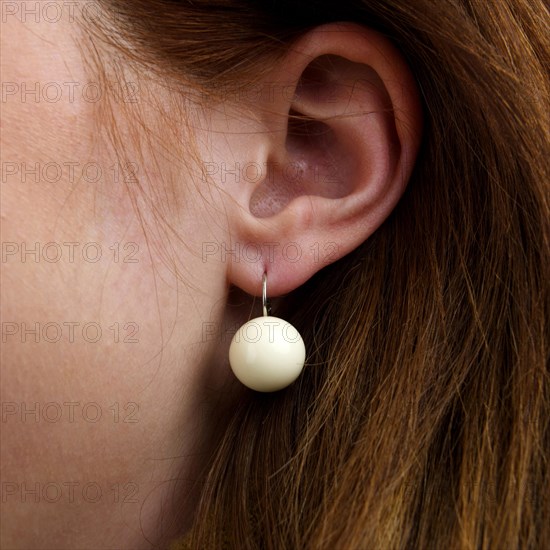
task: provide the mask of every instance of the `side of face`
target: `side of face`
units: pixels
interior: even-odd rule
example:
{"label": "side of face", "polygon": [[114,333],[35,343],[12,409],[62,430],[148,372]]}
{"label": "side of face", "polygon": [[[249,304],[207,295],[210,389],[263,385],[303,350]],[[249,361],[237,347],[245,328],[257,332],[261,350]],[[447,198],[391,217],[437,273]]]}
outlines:
{"label": "side of face", "polygon": [[[149,206],[164,204],[165,183],[171,176],[166,158],[154,156],[144,138],[132,141],[126,112],[142,113],[149,97],[149,83],[137,79],[131,84],[103,80],[86,64],[86,37],[80,23],[66,16],[54,23],[18,12],[2,21],[2,68],[3,76],[1,166],[2,294],[1,392],[2,546],[13,548],[49,547],[78,548],[106,546],[147,549],[159,534],[158,510],[169,519],[171,506],[180,511],[180,526],[189,521],[199,468],[204,464],[213,424],[223,408],[223,397],[216,397],[229,374],[225,358],[215,345],[211,327],[221,324],[226,286],[223,270],[204,260],[203,249],[218,239],[189,173],[178,169],[178,184],[186,189],[179,207],[179,221],[171,220],[183,244],[174,249],[168,231],[160,230]],[[100,113],[111,100],[119,129]],[[107,130],[118,131],[123,147],[114,148]],[[159,125],[152,121],[150,139],[155,142]],[[138,177],[148,187],[141,195],[136,189]]]}

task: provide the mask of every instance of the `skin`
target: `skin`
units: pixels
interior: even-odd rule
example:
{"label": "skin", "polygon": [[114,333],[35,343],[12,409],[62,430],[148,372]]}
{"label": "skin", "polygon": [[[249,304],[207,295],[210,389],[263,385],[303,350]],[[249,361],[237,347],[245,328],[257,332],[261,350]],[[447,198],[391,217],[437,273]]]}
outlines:
{"label": "skin", "polygon": [[[149,548],[158,535],[157,514],[163,505],[170,516],[172,491],[189,493],[209,443],[212,427],[229,398],[218,391],[227,377],[226,362],[211,341],[204,341],[202,322],[221,323],[227,291],[222,266],[201,261],[201,241],[193,242],[192,235],[212,240],[191,200],[184,214],[187,224],[180,227],[192,250],[183,252],[179,262],[186,267],[186,286],[166,267],[156,251],[150,250],[123,183],[125,168],[116,182],[114,169],[117,160],[107,147],[97,147],[93,130],[97,105],[76,92],[73,101],[65,92],[56,103],[18,95],[8,98],[2,109],[2,163],[7,168],[39,165],[38,182],[32,175],[24,182],[21,173],[6,175],[2,185],[2,243],[17,243],[18,253],[6,256],[2,269],[2,319],[5,329],[2,356],[2,548]],[[19,84],[39,82],[43,91],[47,83],[90,82],[76,43],[82,30],[67,20],[52,24],[10,18],[2,27],[3,80]],[[41,255],[46,243],[55,243],[63,249],[60,260],[50,263]],[[29,328],[55,322],[46,334],[21,336],[24,322]],[[95,327],[83,335],[82,326],[91,321],[103,331],[98,342]],[[39,242],[40,257],[21,254],[22,247],[32,248]],[[190,518],[192,508],[184,502],[183,523]],[[85,248],[87,243],[98,243],[103,255],[96,263],[97,246]],[[81,177],[85,163],[93,163],[88,175]],[[47,342],[55,337],[60,326],[63,334],[59,342]],[[62,178],[56,182],[55,166],[62,166]],[[104,173],[94,184],[96,166]],[[51,174],[42,171],[49,163],[54,163]],[[77,243],[71,259],[69,243]],[[40,494],[26,493],[38,485]],[[50,257],[56,257],[56,248],[49,247]],[[25,413],[36,408],[38,402],[38,415]]]}
{"label": "skin", "polygon": [[[2,81],[16,86],[3,89],[1,151],[2,156],[1,223],[3,249],[2,268],[1,436],[2,522],[0,545],[4,548],[151,548],[162,530],[175,534],[171,520],[182,530],[190,525],[200,483],[199,473],[218,438],[225,419],[244,393],[231,374],[227,358],[230,339],[223,331],[261,314],[261,273],[269,268],[268,290],[273,298],[293,290],[324,266],[352,250],[382,223],[403,193],[420,140],[421,114],[412,79],[396,51],[377,35],[350,26],[311,32],[265,81],[296,87],[306,66],[319,56],[350,51],[359,57],[337,67],[339,81],[365,79],[372,83],[354,96],[333,94],[334,101],[323,100],[324,84],[316,95],[302,90],[295,105],[315,120],[345,113],[344,105],[379,114],[329,123],[337,155],[338,193],[329,197],[332,187],[304,185],[276,211],[269,211],[271,196],[254,182],[214,173],[207,191],[200,167],[232,163],[296,162],[324,176],[323,142],[287,144],[287,116],[292,98],[275,94],[269,105],[261,103],[212,105],[190,114],[199,164],[189,142],[166,139],[165,117],[149,107],[154,100],[169,103],[170,95],[145,75],[131,75],[138,84],[137,101],[122,104],[110,121],[100,118],[105,99],[93,102],[83,91],[85,83],[97,82],[83,58],[85,34],[79,22],[65,17],[55,23],[19,15],[2,19]],[[150,203],[163,212],[163,220],[175,232],[159,233],[155,217],[142,201],[135,209],[131,175],[136,169]],[[237,260],[220,252],[223,243],[253,243],[262,253],[261,260]],[[121,162],[107,136],[109,124],[116,127],[124,143],[124,158]],[[280,252],[287,243],[298,243],[304,253],[301,262],[290,261]],[[154,139],[134,140],[138,113]],[[389,101],[399,104],[400,122],[396,123],[384,109]],[[38,81],[39,97],[21,92],[24,83],[32,89]],[[165,200],[165,190],[173,189],[177,200]],[[278,242],[271,259],[267,243]],[[71,96],[67,82],[78,82]],[[24,173],[38,163],[38,174]]]}

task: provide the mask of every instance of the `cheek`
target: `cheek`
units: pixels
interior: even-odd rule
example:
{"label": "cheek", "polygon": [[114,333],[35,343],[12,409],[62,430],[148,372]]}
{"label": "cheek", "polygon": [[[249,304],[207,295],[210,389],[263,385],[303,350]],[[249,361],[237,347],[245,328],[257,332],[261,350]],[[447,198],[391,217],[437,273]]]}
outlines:
{"label": "cheek", "polygon": [[[153,276],[153,266],[146,250],[146,243],[137,226],[127,228],[126,239],[115,246],[115,235],[92,236],[75,226],[54,234],[18,225],[17,237],[7,233],[7,239],[19,245],[19,253],[10,255],[2,267],[2,413],[1,448],[3,513],[9,525],[32,525],[36,532],[26,531],[21,538],[31,547],[46,540],[50,547],[60,544],[62,532],[70,533],[75,521],[87,530],[102,532],[105,525],[122,535],[129,524],[138,533],[142,522],[154,524],[154,510],[159,510],[163,492],[159,487],[170,488],[169,480],[180,462],[182,444],[194,447],[203,417],[199,393],[203,348],[197,353],[180,353],[201,336],[190,308],[177,312],[176,285],[166,272]],[[55,262],[44,260],[46,254],[53,258],[54,246],[45,252],[44,243],[61,243],[62,256]],[[87,547],[86,540],[74,536],[68,539],[73,547]],[[100,246],[89,247],[89,257],[82,256],[83,244],[93,240]],[[71,259],[63,242],[78,242]],[[32,242],[32,252],[22,256],[22,247]],[[98,250],[102,251],[101,260],[95,261]],[[125,250],[124,242],[134,243]]]}
{"label": "cheek", "polygon": [[[123,541],[130,524],[132,532],[139,533],[142,522],[154,524],[154,510],[161,509],[162,486],[168,489],[182,460],[182,445],[194,447],[204,414],[200,400],[201,377],[208,350],[205,345],[191,347],[201,340],[201,316],[209,319],[213,304],[206,304],[204,312],[198,311],[164,265],[149,249],[142,227],[128,200],[119,200],[111,210],[97,200],[97,189],[72,189],[67,181],[51,186],[10,184],[2,188],[2,274],[1,415],[2,514],[11,529],[21,529],[19,540],[25,547],[58,547],[67,532],[68,547],[87,547],[99,545],[77,537],[111,528]],[[77,523],[82,534],[73,534]],[[129,546],[140,548],[139,541]]]}
{"label": "cheek", "polygon": [[[159,353],[161,325],[152,277],[144,255],[136,253],[137,264],[126,264],[115,260],[116,249],[111,251],[106,239],[91,238],[77,229],[54,234],[19,225],[17,235],[5,234],[11,252],[2,265],[2,403],[10,402],[3,436],[14,440],[23,451],[40,451],[40,464],[59,465],[59,446],[64,446],[77,461],[86,460],[94,453],[106,453],[105,447],[88,444],[110,436],[114,428],[125,428],[108,445],[113,450],[128,444],[126,436],[132,434],[133,424],[124,423],[125,416],[132,417],[133,405],[142,399],[142,390],[152,382],[155,372],[153,357]],[[27,209],[28,217],[36,215]],[[72,243],[72,251],[64,243]],[[78,448],[85,450],[79,457]],[[166,316],[173,312],[164,310]]]}
{"label": "cheek", "polygon": [[[154,537],[154,511],[162,509],[163,489],[175,489],[169,483],[185,467],[185,479],[195,479],[195,460],[204,460],[197,447],[208,434],[205,425],[214,414],[206,403],[205,392],[212,378],[223,379],[230,371],[223,361],[214,360],[215,343],[203,340],[203,322],[220,323],[226,290],[225,265],[216,270],[200,256],[204,242],[215,240],[207,218],[182,214],[174,244],[162,240],[149,250],[151,235],[136,216],[124,185],[134,178],[135,166],[118,163],[112,150],[99,150],[94,116],[97,105],[63,96],[58,102],[23,100],[19,95],[2,107],[2,202],[1,399],[2,543],[22,547],[98,547],[108,540],[115,546],[143,548],[143,535]],[[87,81],[77,50],[58,26],[50,40],[17,24],[2,36],[3,41],[22,45],[4,76],[18,83]],[[173,255],[179,256],[179,280],[163,263]],[[160,187],[148,176],[152,197]],[[156,252],[160,243],[163,261]]]}

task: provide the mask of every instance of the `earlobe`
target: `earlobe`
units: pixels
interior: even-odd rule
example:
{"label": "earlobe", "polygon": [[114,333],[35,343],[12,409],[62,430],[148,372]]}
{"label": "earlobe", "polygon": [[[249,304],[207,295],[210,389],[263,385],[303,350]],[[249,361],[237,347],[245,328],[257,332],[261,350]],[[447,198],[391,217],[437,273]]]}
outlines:
{"label": "earlobe", "polygon": [[351,24],[330,24],[311,30],[295,44],[266,80],[280,89],[292,89],[294,93],[277,95],[275,103],[256,105],[257,115],[267,129],[252,149],[253,158],[268,168],[261,180],[253,185],[235,183],[233,197],[238,197],[228,209],[232,240],[259,251],[249,263],[244,257],[230,263],[228,273],[229,281],[251,294],[259,295],[262,273],[268,272],[272,295],[277,296],[293,290],[322,268],[349,253],[367,239],[385,220],[401,197],[413,167],[420,141],[422,122],[420,101],[411,72],[398,51],[385,37],[369,29]]}

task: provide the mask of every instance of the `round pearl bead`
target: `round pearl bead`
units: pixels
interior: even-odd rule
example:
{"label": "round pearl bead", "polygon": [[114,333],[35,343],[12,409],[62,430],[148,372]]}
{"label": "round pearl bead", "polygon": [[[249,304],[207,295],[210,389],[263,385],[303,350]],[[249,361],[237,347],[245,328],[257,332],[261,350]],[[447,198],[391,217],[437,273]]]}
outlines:
{"label": "round pearl bead", "polygon": [[280,318],[268,316],[253,319],[244,324],[233,337],[229,351],[229,357],[231,368],[238,379],[246,386],[254,390],[262,392],[271,392],[279,390],[289,385],[301,374],[305,361],[305,346],[301,336],[295,327]]}

